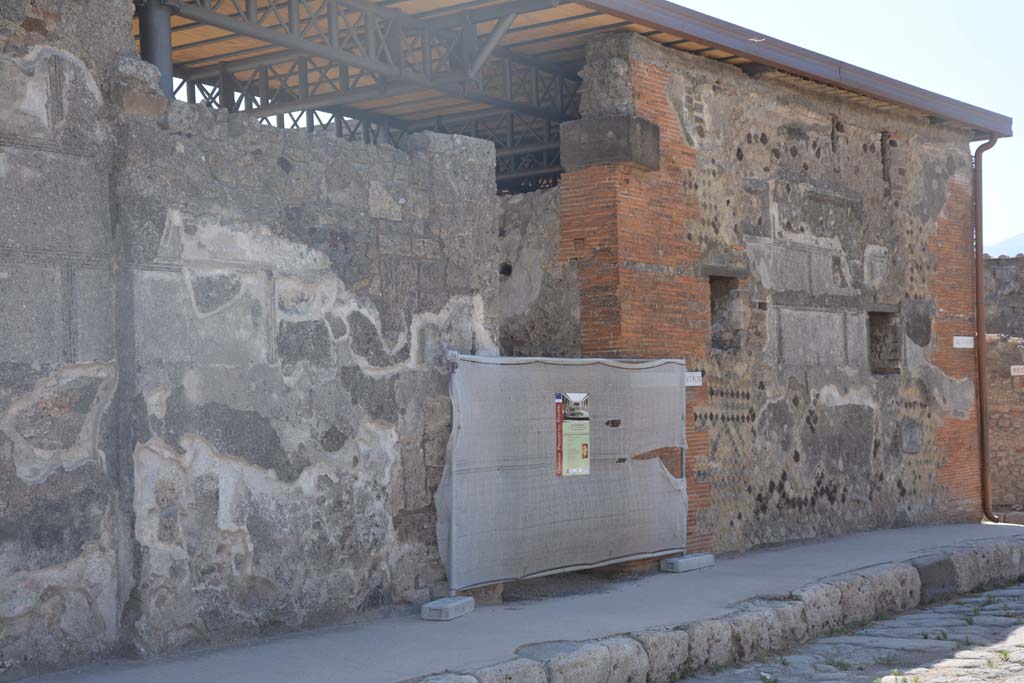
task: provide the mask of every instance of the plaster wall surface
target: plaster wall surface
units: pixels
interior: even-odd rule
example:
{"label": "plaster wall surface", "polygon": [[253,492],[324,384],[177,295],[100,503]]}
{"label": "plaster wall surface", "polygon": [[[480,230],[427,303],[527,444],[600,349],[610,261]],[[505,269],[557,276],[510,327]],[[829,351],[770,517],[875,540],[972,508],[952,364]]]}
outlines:
{"label": "plaster wall surface", "polygon": [[[561,259],[577,263],[581,294],[582,351],[586,355],[681,356],[705,375],[704,387],[689,392],[687,479],[690,501],[689,548],[728,551],[769,543],[941,520],[977,519],[980,514],[974,396],[974,351],[953,349],[954,335],[973,335],[970,134],[891,109],[882,110],[772,72],[751,76],[740,69],[658,46],[632,33],[594,39],[584,71],[583,120],[563,126],[649,131],[656,124],[661,158],[647,150],[653,132],[643,134],[644,152],[621,152],[622,140],[607,150],[563,150],[563,159],[577,159],[561,183]],[[615,117],[646,120],[644,125],[607,125]],[[562,141],[596,139],[563,130]]]}
{"label": "plaster wall surface", "polygon": [[0,675],[89,659],[109,651],[118,643],[130,536],[125,510],[131,503],[118,455],[116,398],[118,373],[115,333],[114,255],[109,180],[115,133],[106,114],[109,70],[118,55],[133,51],[130,35],[131,2],[101,0],[85,11],[84,3],[32,3],[15,0],[0,4]]}

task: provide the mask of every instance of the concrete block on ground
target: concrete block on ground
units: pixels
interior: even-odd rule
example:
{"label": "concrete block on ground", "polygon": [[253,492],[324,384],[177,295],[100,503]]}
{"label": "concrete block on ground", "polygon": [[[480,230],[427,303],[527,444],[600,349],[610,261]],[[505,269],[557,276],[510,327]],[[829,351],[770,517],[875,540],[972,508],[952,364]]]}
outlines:
{"label": "concrete block on ground", "polygon": [[660,563],[660,571],[670,573],[683,573],[706,568],[713,566],[715,561],[714,555],[708,554],[696,554],[679,557],[673,557],[662,559]]}
{"label": "concrete block on ground", "polygon": [[475,599],[469,596],[457,596],[437,600],[424,604],[421,608],[421,618],[430,621],[450,621],[469,614],[475,610]]}

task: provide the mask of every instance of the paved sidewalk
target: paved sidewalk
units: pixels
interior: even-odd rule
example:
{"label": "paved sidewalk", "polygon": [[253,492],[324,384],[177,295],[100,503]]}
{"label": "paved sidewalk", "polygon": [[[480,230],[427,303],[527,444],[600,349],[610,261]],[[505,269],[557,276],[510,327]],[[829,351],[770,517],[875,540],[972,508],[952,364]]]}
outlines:
{"label": "paved sidewalk", "polygon": [[975,540],[1004,538],[1024,535],[1024,527],[1009,525],[955,525],[868,532],[822,542],[790,545],[747,553],[719,561],[715,567],[690,574],[661,574],[607,583],[605,591],[479,608],[474,614],[450,623],[424,622],[412,615],[305,633],[220,650],[153,661],[102,664],[26,680],[36,683],[78,682],[87,683],[167,683],[185,681],[196,683],[256,683],[286,681],[293,683],[392,683],[443,670],[473,670],[513,658],[516,648],[528,643],[598,638],[613,634],[668,626],[725,615],[736,603],[756,597],[785,595],[819,579],[878,564],[908,560],[934,550]]}
{"label": "paved sidewalk", "polygon": [[689,683],[935,683],[1019,683],[1024,677],[1024,586],[1020,585],[961,598],[947,604],[920,610],[878,622],[853,633],[820,639],[780,656],[765,657],[759,662],[688,679]]}

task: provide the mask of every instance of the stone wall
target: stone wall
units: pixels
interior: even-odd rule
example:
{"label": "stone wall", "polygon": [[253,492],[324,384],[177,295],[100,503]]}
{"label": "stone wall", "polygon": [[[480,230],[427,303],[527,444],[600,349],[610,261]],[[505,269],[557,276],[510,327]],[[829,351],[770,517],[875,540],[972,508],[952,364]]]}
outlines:
{"label": "stone wall", "polygon": [[560,232],[559,213],[559,189],[554,189],[501,197],[502,213],[498,245],[500,255],[498,312],[501,323],[500,340],[502,355],[514,356],[580,357],[580,308],[578,280],[574,263],[563,263],[558,259],[557,246]]}
{"label": "stone wall", "polygon": [[980,518],[973,351],[953,349],[953,335],[973,335],[970,135],[893,110],[881,111],[770,71],[753,77],[738,68],[663,48],[632,33],[592,41],[584,74],[583,120],[563,125],[561,261],[578,263],[583,354],[633,357],[682,356],[705,375],[705,386],[689,393],[687,481],[690,500],[689,549],[727,551],[763,544],[913,523]]}
{"label": "stone wall", "polygon": [[125,509],[130,506],[131,488],[125,488],[117,444],[114,264],[109,180],[114,133],[106,114],[108,72],[119,54],[131,53],[131,2],[101,1],[84,12],[84,5],[65,3],[66,15],[51,3],[0,2],[0,493],[0,677],[9,669],[24,671],[96,657],[114,647],[119,637],[126,551],[131,553]]}
{"label": "stone wall", "polygon": [[138,549],[136,644],[147,653],[342,619],[380,608],[427,601],[444,587],[434,535],[433,492],[440,480],[450,423],[446,351],[497,354],[494,309],[498,207],[494,192],[494,146],[482,141],[429,134],[414,136],[399,150],[269,129],[250,121],[175,102],[158,121],[126,116],[121,123],[123,153],[116,166],[117,228],[125,242],[134,340],[125,391],[133,409],[134,528]]}
{"label": "stone wall", "polygon": [[985,258],[985,271],[986,332],[1024,338],[1024,254],[1015,257]]}
{"label": "stone wall", "polygon": [[989,431],[993,506],[998,510],[1024,511],[1024,377],[1011,376],[1011,366],[1024,366],[1024,256],[1013,257],[985,258],[985,291],[989,387]]}
{"label": "stone wall", "polygon": [[[401,150],[261,127],[251,120],[164,100],[155,88],[155,70],[133,56],[130,1],[96,3],[84,19],[76,1],[3,3],[0,21],[0,409],[0,680],[118,652],[159,653],[403,608],[437,597],[446,587],[435,539],[433,493],[440,479],[450,424],[446,351],[496,355],[499,349],[499,201],[495,195],[493,144],[427,133],[409,137]],[[99,35],[117,34],[100,48]]]}
{"label": "stone wall", "polygon": [[1024,511],[1024,376],[1013,376],[1011,369],[1014,365],[1024,369],[1024,338],[990,334],[988,340],[989,409],[990,471],[992,486],[992,505],[997,510]]}

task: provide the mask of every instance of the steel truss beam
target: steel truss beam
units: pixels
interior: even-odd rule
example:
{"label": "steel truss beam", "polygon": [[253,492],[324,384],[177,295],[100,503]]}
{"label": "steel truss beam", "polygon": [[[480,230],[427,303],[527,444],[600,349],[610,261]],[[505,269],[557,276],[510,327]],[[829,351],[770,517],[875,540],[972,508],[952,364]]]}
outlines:
{"label": "steel truss beam", "polygon": [[[163,0],[182,15],[268,44],[231,55],[239,59],[196,68],[178,64],[175,75],[182,80],[175,91],[190,102],[257,116],[266,125],[374,144],[397,144],[407,134],[425,129],[489,139],[497,148],[497,180],[501,191],[522,191],[555,185],[561,170],[559,150],[559,122],[578,117],[580,78],[569,68],[513,52],[498,45],[520,12],[552,6],[560,0],[526,0],[439,15],[427,12],[431,19],[407,16],[383,3],[375,4],[357,0]],[[477,104],[479,109],[465,114],[433,116],[433,111],[450,111],[452,96]],[[403,96],[402,104],[366,109],[364,102]],[[486,36],[477,26],[492,23]],[[389,108],[407,113],[389,115]]]}
{"label": "steel truss beam", "polygon": [[[428,20],[413,17],[391,7],[362,0],[283,0],[261,4],[255,0],[162,0],[181,16],[283,49],[203,68],[177,71],[178,78],[210,85],[216,80],[226,81],[233,91],[248,93],[251,106],[243,109],[270,116],[306,108],[324,109],[351,105],[374,97],[399,95],[424,89],[553,122],[577,118],[579,78],[559,68],[503,50],[497,46],[519,13],[556,6],[561,0],[524,0],[454,13]],[[481,42],[478,26],[496,22]]]}
{"label": "steel truss beam", "polygon": [[[559,124],[549,120],[493,109],[461,115],[441,116],[413,121],[391,117],[355,107],[332,107],[328,109],[301,109],[302,103],[282,104],[281,110],[268,113],[259,107],[247,109],[252,99],[244,94],[244,84],[235,84],[236,89],[222,89],[219,81],[207,82],[182,81],[177,88],[185,91],[187,100],[192,103],[202,103],[213,108],[227,108],[239,112],[252,111],[265,125],[317,134],[333,134],[346,140],[374,144],[398,144],[404,136],[416,132],[431,130],[442,133],[457,134],[488,140],[495,144],[497,160],[496,174],[499,188],[505,191],[526,191],[554,185],[561,170]],[[433,97],[417,101],[428,105]]]}

